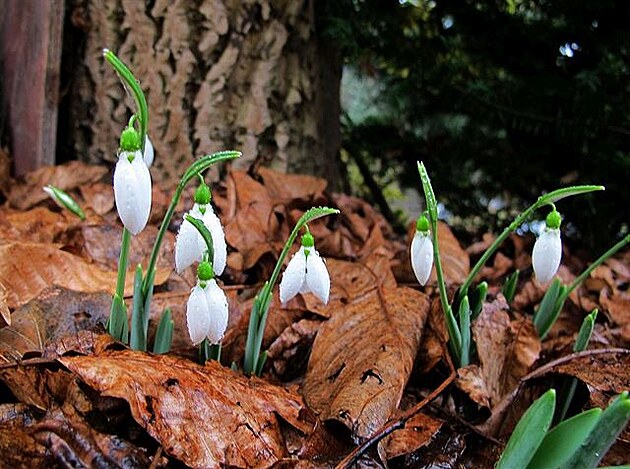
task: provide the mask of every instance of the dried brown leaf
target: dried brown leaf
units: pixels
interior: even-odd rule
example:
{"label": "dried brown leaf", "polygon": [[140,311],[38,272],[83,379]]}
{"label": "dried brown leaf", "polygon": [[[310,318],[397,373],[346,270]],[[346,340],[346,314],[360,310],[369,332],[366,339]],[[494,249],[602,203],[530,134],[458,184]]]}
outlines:
{"label": "dried brown leaf", "polygon": [[328,321],[322,325],[314,343],[302,391],[311,408],[318,412],[323,420],[335,419],[351,429],[354,439],[359,440],[368,437],[385,423],[396,411],[413,365],[429,308],[429,302],[426,296],[419,292],[408,288],[386,288],[374,290],[338,309]]}
{"label": "dried brown leaf", "polygon": [[156,356],[126,350],[118,352],[108,352],[96,357],[64,357],[59,361],[92,387],[104,395],[125,399],[129,404],[133,417],[154,438],[161,444],[167,453],[192,467],[268,467],[287,455],[279,425],[278,415],[301,430],[309,430],[298,417],[304,406],[299,395],[257,378],[247,378],[213,361],[202,367],[187,360],[166,356]]}
{"label": "dried brown leaf", "polygon": [[541,348],[541,344],[533,325],[527,317],[511,321],[507,312],[508,306],[501,295],[497,300],[485,305],[483,311],[473,323],[472,327],[473,337],[477,348],[480,364],[467,366],[458,370],[458,377],[457,384],[474,401],[483,406],[494,408],[501,400],[505,396],[518,386],[520,379],[528,373],[531,366],[538,358]]}
{"label": "dried brown leaf", "polygon": [[115,202],[112,184],[96,182],[94,183],[86,184],[82,184],[79,188],[81,195],[85,201],[85,208],[89,207],[97,214],[102,216],[110,212],[114,207]]}
{"label": "dried brown leaf", "polygon": [[108,317],[111,303],[111,296],[105,293],[84,294],[62,289],[51,289],[41,298],[32,301],[22,306],[13,313],[11,326],[0,329],[0,361],[12,362],[21,359],[26,352],[42,352],[47,345],[54,341],[70,335],[75,335],[88,331],[100,330]]}
{"label": "dried brown leaf", "polygon": [[[46,288],[55,285],[76,291],[89,292],[107,291],[113,293],[115,289],[117,274],[115,270],[107,271],[102,269],[77,256],[61,250],[50,244],[25,243],[16,242],[0,245],[0,281],[6,286],[8,293],[7,303],[9,307],[15,307],[23,304],[35,297]],[[155,284],[160,285],[168,279],[171,270],[158,269]],[[127,276],[125,291],[127,296],[132,293],[133,274],[130,272]]]}
{"label": "dried brown leaf", "polygon": [[324,179],[306,175],[284,174],[265,167],[258,168],[258,174],[262,177],[264,186],[266,187],[271,198],[280,202],[293,202],[297,200],[310,201],[315,198],[321,198],[328,182]]}
{"label": "dried brown leaf", "polygon": [[443,421],[420,412],[407,421],[402,429],[395,431],[383,441],[383,445],[385,453],[386,459],[389,459],[411,453],[428,444],[443,425]]}
{"label": "dried brown leaf", "polygon": [[7,291],[4,285],[0,282],[0,315],[6,324],[9,325],[11,324],[11,314],[9,308],[7,304],[7,295],[8,297]]}
{"label": "dried brown leaf", "polygon": [[619,393],[630,389],[630,375],[628,371],[630,368],[630,353],[621,354],[611,353],[609,354],[602,354],[580,357],[554,367],[551,371],[567,374],[576,377],[593,389],[603,393]]}
{"label": "dried brown leaf", "polygon": [[46,166],[25,175],[24,180],[12,186],[8,196],[11,206],[21,210],[26,210],[49,197],[42,189],[46,185],[51,184],[65,191],[69,191],[89,182],[95,182],[108,173],[108,169],[103,166],[98,166],[90,165],[77,161],[72,161],[66,164],[55,166]]}
{"label": "dried brown leaf", "polygon": [[6,209],[0,210],[0,241],[4,242],[17,241],[26,242],[53,243],[61,233],[68,229],[68,227],[77,222],[78,218],[74,220],[67,218],[61,213],[54,212],[42,207],[38,207],[31,210],[25,211],[17,211]]}

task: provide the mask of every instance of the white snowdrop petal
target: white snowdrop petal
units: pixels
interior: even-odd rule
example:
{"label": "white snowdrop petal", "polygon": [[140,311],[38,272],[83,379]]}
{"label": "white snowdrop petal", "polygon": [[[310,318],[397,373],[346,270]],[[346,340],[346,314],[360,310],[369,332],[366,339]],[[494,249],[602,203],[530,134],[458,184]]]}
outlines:
{"label": "white snowdrop petal", "polygon": [[330,289],[330,278],[325,263],[314,248],[310,248],[310,252],[306,261],[306,283],[310,291],[314,294],[325,304],[328,302]]}
{"label": "white snowdrop petal", "polygon": [[304,252],[304,247],[301,247],[299,251],[295,253],[284,272],[279,288],[280,292],[280,300],[283,305],[296,295],[301,289],[305,281],[306,267],[306,258]]}
{"label": "white snowdrop petal", "polygon": [[198,247],[198,233],[196,229],[192,224],[185,220],[181,224],[175,243],[175,258],[176,270],[179,274],[185,269],[196,261],[201,260],[202,255],[201,254]]}
{"label": "white snowdrop petal", "polygon": [[211,322],[206,294],[204,290],[197,284],[192,290],[187,305],[187,322],[189,334],[192,342],[196,345],[206,338]]}
{"label": "white snowdrop petal", "polygon": [[215,275],[221,275],[225,269],[227,254],[227,247],[224,232],[220,220],[213,210],[209,203],[206,207],[206,212],[203,217],[203,221],[205,225],[212,234],[214,255],[213,260],[213,266]]}
{"label": "white snowdrop petal", "polygon": [[208,306],[210,321],[209,327],[206,334],[210,344],[216,344],[220,342],[223,337],[228,325],[228,303],[225,294],[217,284],[214,279],[209,281],[205,291],[206,299]]}
{"label": "white snowdrop petal", "polygon": [[147,224],[151,203],[151,181],[148,169],[141,158],[135,157],[133,163],[129,162],[126,154],[122,153],[116,165],[114,173],[114,189],[116,206],[120,218],[126,228],[134,235],[138,234]]}
{"label": "white snowdrop petal", "polygon": [[149,170],[144,160],[140,157],[138,152],[132,163],[133,168],[137,178],[138,184],[136,199],[141,219],[142,229],[145,227],[148,221],[150,213],[152,200],[152,183]]}
{"label": "white snowdrop petal", "polygon": [[434,253],[432,241],[429,235],[417,231],[411,243],[411,252],[410,252],[412,268],[419,283],[424,286],[427,282],[431,273]]}
{"label": "white snowdrop petal", "polygon": [[544,284],[551,280],[556,273],[560,264],[562,253],[562,246],[559,229],[545,229],[543,233],[539,236],[534,245],[532,256],[532,263],[536,278],[540,283]]}
{"label": "white snowdrop petal", "polygon": [[146,164],[149,169],[151,167],[154,160],[154,148],[150,139],[148,135],[145,135],[144,156],[144,160]]}

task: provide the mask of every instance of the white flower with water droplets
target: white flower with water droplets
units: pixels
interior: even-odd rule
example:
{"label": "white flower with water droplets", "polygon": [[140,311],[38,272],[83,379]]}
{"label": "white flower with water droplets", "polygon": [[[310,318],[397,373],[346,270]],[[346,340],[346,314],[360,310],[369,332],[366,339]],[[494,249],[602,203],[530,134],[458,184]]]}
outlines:
{"label": "white flower with water droplets", "polygon": [[432,269],[434,253],[433,243],[429,231],[429,222],[426,216],[423,215],[418,218],[416,225],[416,232],[411,244],[410,255],[412,267],[414,273],[419,283],[423,286],[426,284],[430,276]]}
{"label": "white flower with water droplets", "polygon": [[192,341],[195,345],[207,338],[210,344],[216,344],[220,342],[225,332],[228,322],[228,304],[227,299],[224,293],[219,287],[214,279],[211,279],[206,281],[200,280],[192,290],[187,305],[187,324],[190,337]]}
{"label": "white flower with water droplets", "polygon": [[124,226],[134,235],[140,233],[147,224],[151,207],[151,177],[141,152],[138,150],[133,152],[121,150],[114,174],[114,190],[116,206],[119,216]]}
{"label": "white flower with water droplets", "polygon": [[[177,273],[180,273],[195,262],[201,261],[203,254],[207,249],[205,241],[201,235],[193,225],[184,218],[177,236],[175,246],[175,260]],[[208,229],[212,236],[214,254],[212,261],[216,275],[221,275],[226,265],[227,249],[223,228],[218,217],[214,212],[210,204],[204,204],[205,211],[202,214],[202,206],[195,204],[188,214],[197,219],[202,220],[204,224]]]}
{"label": "white flower with water droplets", "polygon": [[545,284],[553,278],[559,267],[562,255],[562,244],[560,234],[560,229],[561,217],[554,207],[552,212],[547,216],[545,226],[541,234],[537,239],[534,246],[532,256],[532,263],[535,275],[538,282]]}
{"label": "white flower with water droplets", "polygon": [[295,253],[284,272],[279,288],[280,292],[280,299],[282,304],[286,303],[298,293],[303,293],[312,292],[326,305],[329,299],[330,283],[330,278],[325,264],[323,260],[315,249],[312,235],[306,233],[302,238],[302,245],[298,252]]}

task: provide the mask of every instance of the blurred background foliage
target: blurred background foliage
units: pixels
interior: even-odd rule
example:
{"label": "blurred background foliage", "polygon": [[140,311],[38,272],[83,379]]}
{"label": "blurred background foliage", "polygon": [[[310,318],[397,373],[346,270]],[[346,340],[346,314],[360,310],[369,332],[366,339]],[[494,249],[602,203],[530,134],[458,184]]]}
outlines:
{"label": "blurred background foliage", "polygon": [[326,2],[321,19],[326,36],[341,48],[345,61],[342,90],[343,159],[348,165],[347,188],[374,201],[389,218],[404,226],[404,215],[395,208],[402,203],[412,217],[419,212],[417,161],[425,161],[436,192],[445,209],[442,214],[461,233],[477,234],[502,228],[518,212],[544,192],[572,184],[604,184],[608,191],[590,196],[572,198],[557,204],[564,216],[566,234],[582,247],[604,248],[628,231],[630,196],[627,179],[630,174],[630,9],[626,0],[453,1],[427,0],[343,0]]}

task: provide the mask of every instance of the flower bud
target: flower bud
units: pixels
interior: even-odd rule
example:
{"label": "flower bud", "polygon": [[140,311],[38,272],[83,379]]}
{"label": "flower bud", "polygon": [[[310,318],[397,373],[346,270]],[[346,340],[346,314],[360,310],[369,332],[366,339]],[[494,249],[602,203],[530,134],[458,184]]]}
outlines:
{"label": "flower bud", "polygon": [[428,231],[428,225],[427,227],[427,231],[417,231],[412,241],[410,253],[412,268],[419,283],[423,286],[427,283],[431,273],[433,262],[434,251],[432,241]]}

